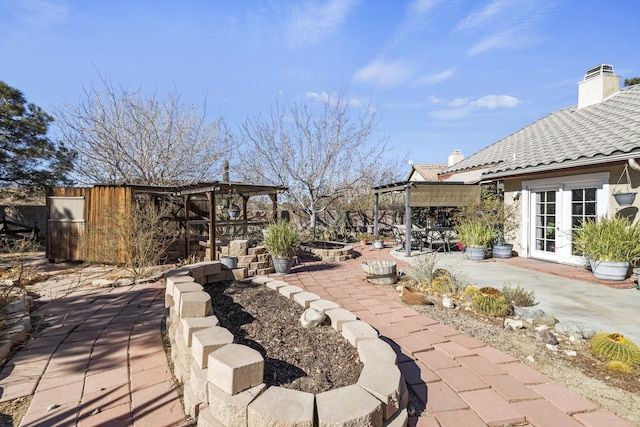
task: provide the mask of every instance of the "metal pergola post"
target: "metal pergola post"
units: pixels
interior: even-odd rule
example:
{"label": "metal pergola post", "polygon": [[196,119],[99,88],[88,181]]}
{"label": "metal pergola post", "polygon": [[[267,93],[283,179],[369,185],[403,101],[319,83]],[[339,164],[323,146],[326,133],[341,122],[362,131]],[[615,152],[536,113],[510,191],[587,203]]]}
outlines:
{"label": "metal pergola post", "polygon": [[405,243],[405,257],[411,257],[411,217],[410,194],[410,182],[405,185]]}

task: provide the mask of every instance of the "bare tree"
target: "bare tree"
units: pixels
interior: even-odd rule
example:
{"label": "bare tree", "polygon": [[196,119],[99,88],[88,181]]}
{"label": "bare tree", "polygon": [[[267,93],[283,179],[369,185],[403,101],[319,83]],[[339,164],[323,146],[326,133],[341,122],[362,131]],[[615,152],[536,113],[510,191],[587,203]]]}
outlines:
{"label": "bare tree", "polygon": [[266,184],[287,186],[289,191],[287,196],[301,206],[310,217],[311,227],[315,231],[318,214],[337,201],[349,201],[359,198],[364,192],[368,193],[373,185],[391,179],[394,175],[393,169],[383,156],[387,151],[387,142],[385,138],[375,141],[371,141],[376,122],[375,114],[368,104],[358,117],[354,117],[352,107],[342,91],[334,96],[323,97],[318,113],[311,104],[302,102],[284,108],[277,103],[266,121],[259,117],[245,120],[240,127],[246,152],[243,158],[244,171],[247,176],[258,177]]}
{"label": "bare tree", "polygon": [[124,183],[150,185],[163,185],[187,181],[194,182],[209,179],[221,172],[221,158],[227,155],[228,138],[224,119],[209,121],[206,116],[206,108],[183,102],[179,94],[171,93],[163,97],[155,92],[146,96],[141,90],[129,91],[120,86],[115,87],[103,79],[103,89],[83,88],[83,99],[76,105],[66,104],[55,112],[63,141],[78,152],[76,171],[81,180],[93,183]]}

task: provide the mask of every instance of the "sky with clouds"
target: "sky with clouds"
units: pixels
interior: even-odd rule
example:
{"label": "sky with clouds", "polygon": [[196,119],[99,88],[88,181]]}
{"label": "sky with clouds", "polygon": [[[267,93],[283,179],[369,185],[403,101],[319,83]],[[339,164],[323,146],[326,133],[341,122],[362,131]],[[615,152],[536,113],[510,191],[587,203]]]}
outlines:
{"label": "sky with clouds", "polygon": [[640,77],[640,1],[634,0],[383,0],[244,0],[240,1],[170,0],[0,0],[0,80],[23,91],[28,100],[47,110],[81,99],[83,87],[100,86],[101,77],[132,90],[167,92],[178,90],[187,101],[206,105],[211,117],[224,115],[232,131],[244,118],[267,114],[276,102],[318,102],[344,90],[355,115],[365,108],[374,108],[378,122],[375,138],[387,138],[394,149],[388,154],[420,163],[445,163],[452,150],[459,149],[467,156],[554,111],[577,103],[577,85],[587,69],[601,63],[612,64],[620,78]]}

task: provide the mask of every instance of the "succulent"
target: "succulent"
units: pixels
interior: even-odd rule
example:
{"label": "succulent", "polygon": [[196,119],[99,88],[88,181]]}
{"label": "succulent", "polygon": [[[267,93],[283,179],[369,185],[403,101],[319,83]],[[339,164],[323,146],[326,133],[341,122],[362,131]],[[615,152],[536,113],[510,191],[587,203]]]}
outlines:
{"label": "succulent", "polygon": [[473,298],[479,290],[480,289],[476,286],[474,285],[470,285],[466,287],[463,292],[463,296],[466,298]]}
{"label": "succulent", "polygon": [[591,350],[594,355],[609,361],[617,361],[632,366],[640,364],[640,349],[633,342],[626,338],[622,334],[616,333],[605,333],[595,334],[591,339]]}
{"label": "succulent", "polygon": [[433,271],[433,277],[437,277],[448,276],[449,274],[448,270],[442,268],[438,268]]}
{"label": "succulent", "polygon": [[451,278],[447,275],[443,275],[434,277],[431,282],[431,286],[433,290],[441,294],[446,293],[451,293],[453,290],[453,284]]}
{"label": "succulent", "polygon": [[508,285],[504,286],[502,291],[505,296],[510,304],[521,307],[527,307],[535,305],[535,297],[534,290],[528,291],[518,285],[516,288],[512,288]]}
{"label": "succulent", "polygon": [[506,298],[498,289],[491,287],[484,287],[479,289],[477,293],[473,296],[472,304],[475,309],[486,314],[493,316],[506,316],[510,311],[511,307]]}
{"label": "succulent", "polygon": [[610,361],[606,363],[606,368],[611,372],[617,373],[624,377],[633,373],[633,368],[627,364],[622,362],[616,361]]}

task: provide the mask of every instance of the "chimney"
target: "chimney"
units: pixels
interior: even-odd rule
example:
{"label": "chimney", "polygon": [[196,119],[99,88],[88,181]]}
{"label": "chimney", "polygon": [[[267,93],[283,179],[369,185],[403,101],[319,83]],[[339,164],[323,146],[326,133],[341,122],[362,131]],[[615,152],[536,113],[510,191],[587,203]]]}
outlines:
{"label": "chimney", "polygon": [[602,64],[587,70],[583,81],[579,83],[578,109],[596,104],[616,93],[620,90],[620,76],[615,75],[614,70],[612,65]]}
{"label": "chimney", "polygon": [[464,159],[464,156],[461,150],[456,149],[452,151],[452,152],[448,157],[448,166],[451,166],[459,162]]}

